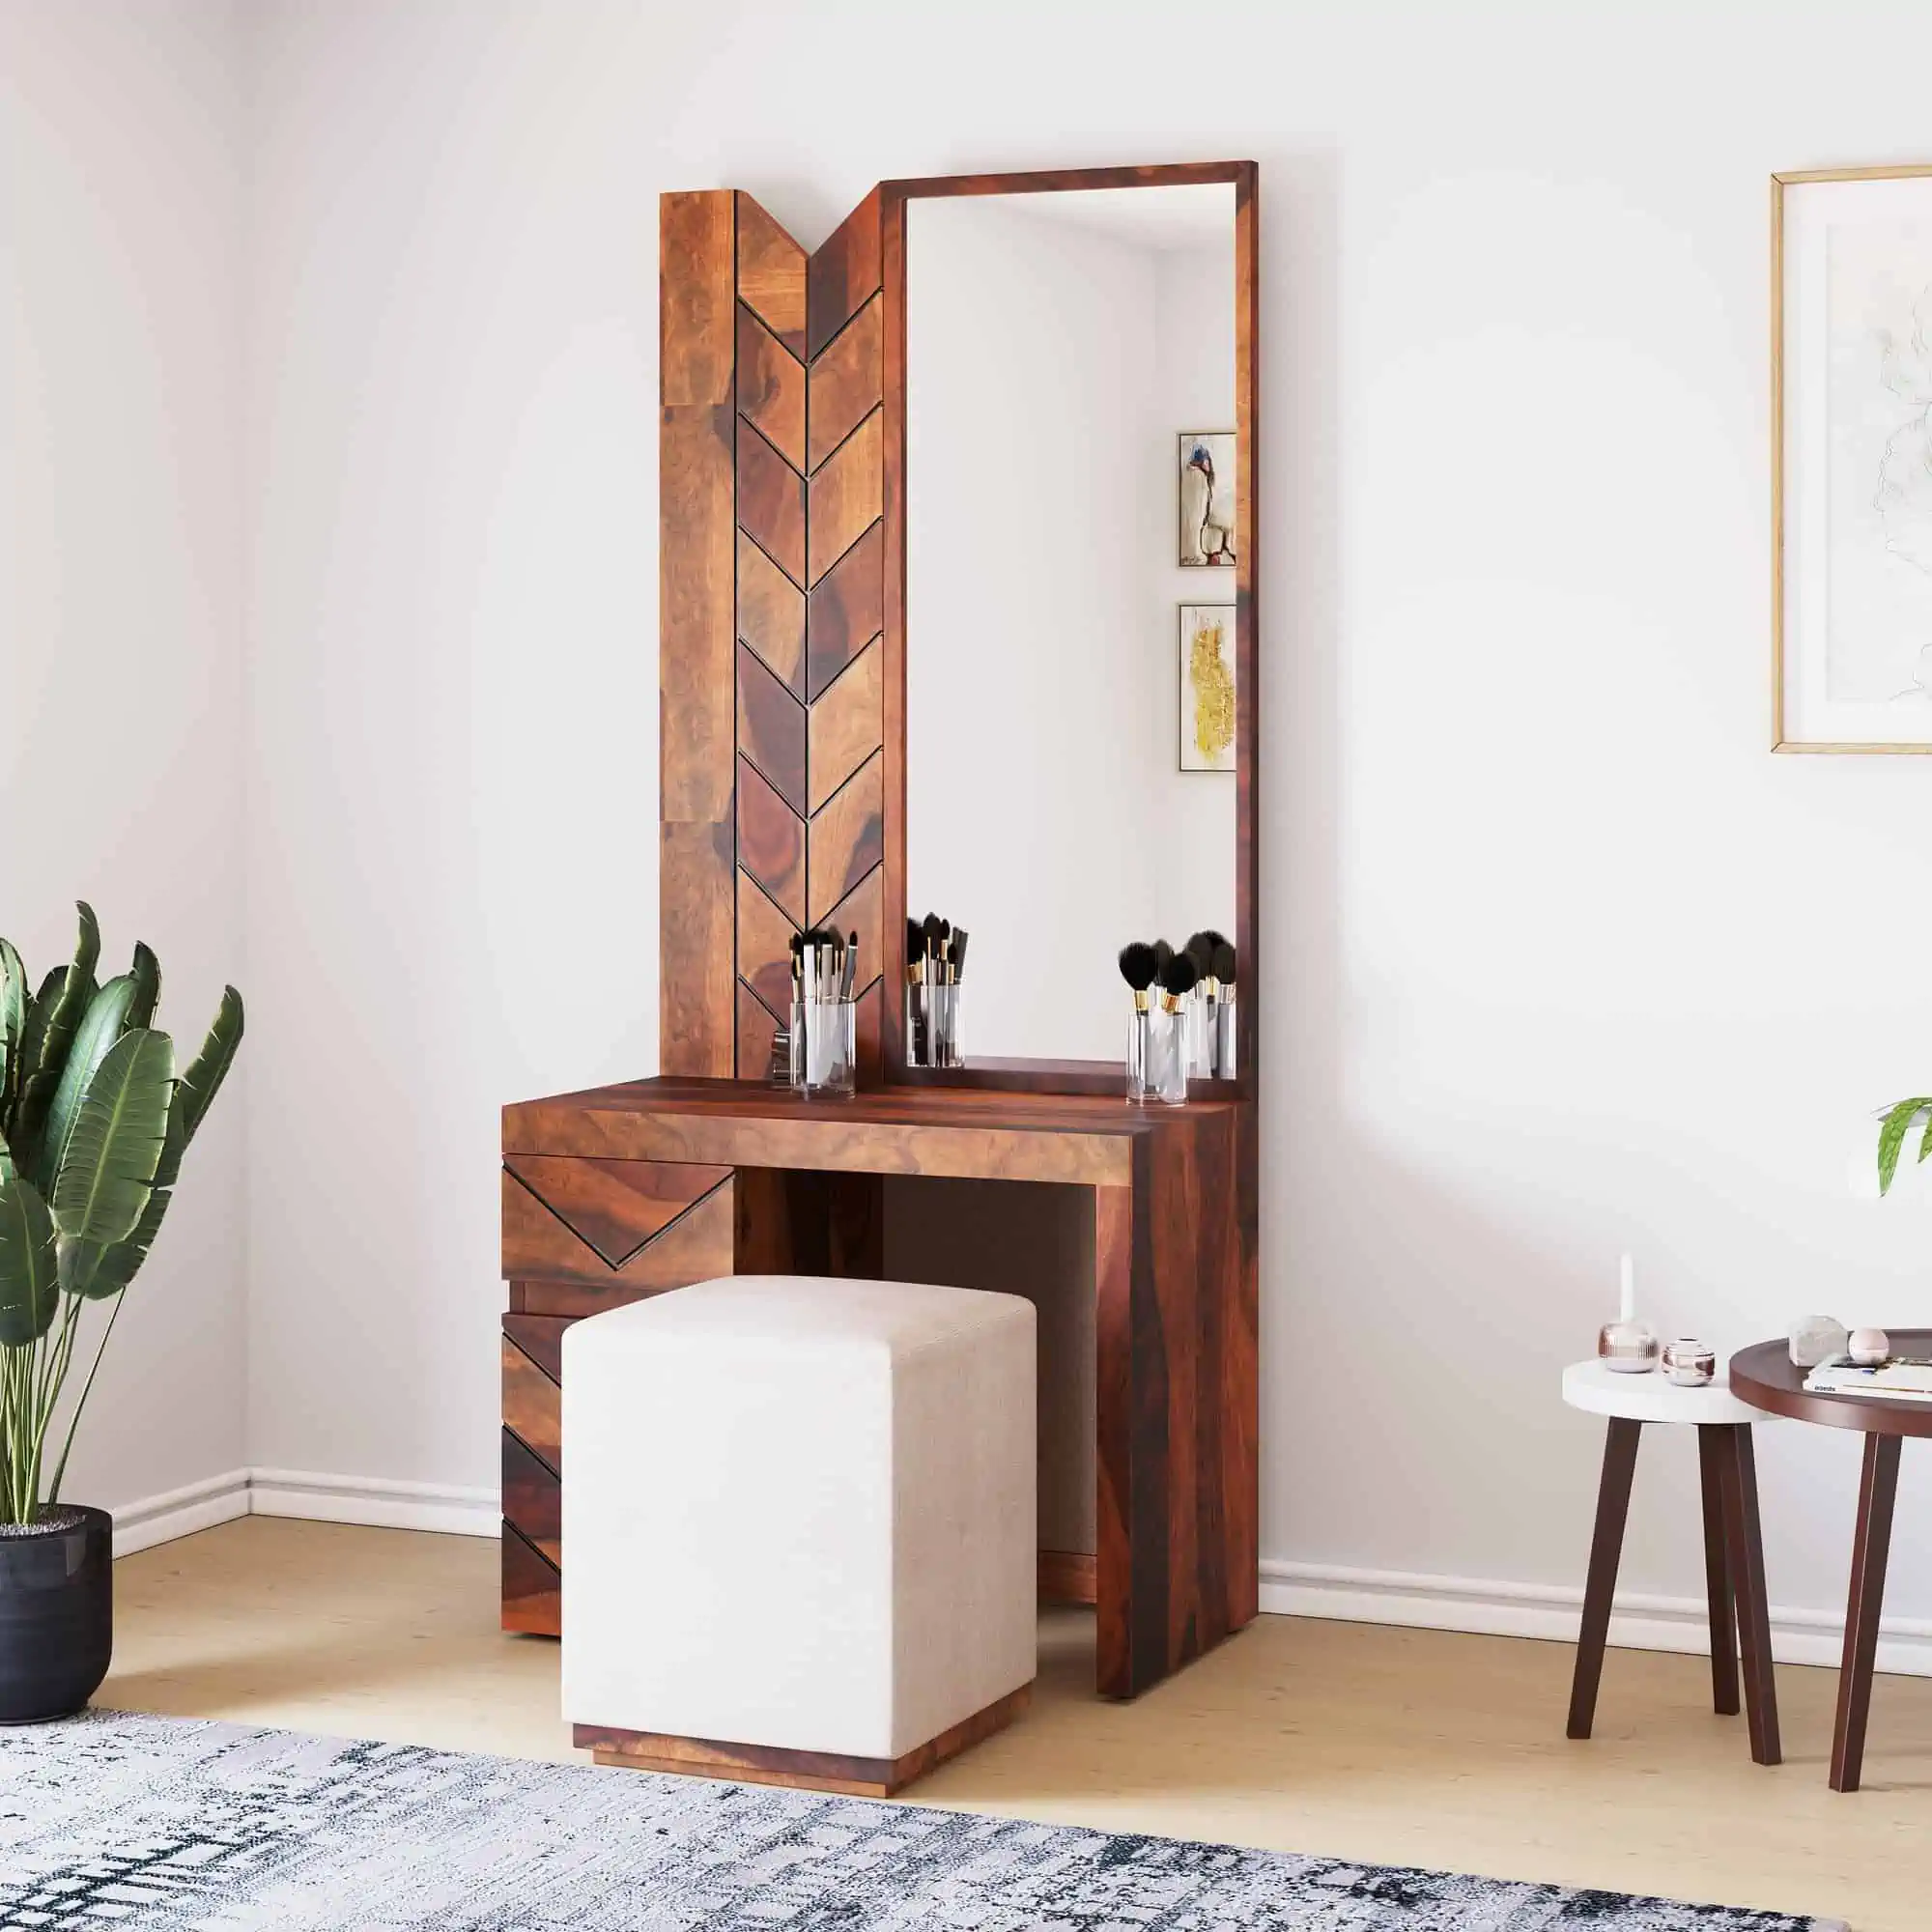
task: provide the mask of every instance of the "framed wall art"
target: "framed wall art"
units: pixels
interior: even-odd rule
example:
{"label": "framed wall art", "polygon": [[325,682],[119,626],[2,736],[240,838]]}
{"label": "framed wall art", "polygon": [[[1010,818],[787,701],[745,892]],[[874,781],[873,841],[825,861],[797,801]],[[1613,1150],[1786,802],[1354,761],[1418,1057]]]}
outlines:
{"label": "framed wall art", "polygon": [[1236,607],[1232,604],[1179,606],[1178,646],[1179,706],[1179,771],[1229,773],[1236,771]]}
{"label": "framed wall art", "polygon": [[1179,439],[1178,500],[1179,504],[1179,564],[1183,567],[1219,567],[1233,569],[1236,565],[1236,440],[1235,432],[1183,432]]}
{"label": "framed wall art", "polygon": [[1932,753],[1932,165],[1782,174],[1773,177],[1774,750],[1792,752]]}

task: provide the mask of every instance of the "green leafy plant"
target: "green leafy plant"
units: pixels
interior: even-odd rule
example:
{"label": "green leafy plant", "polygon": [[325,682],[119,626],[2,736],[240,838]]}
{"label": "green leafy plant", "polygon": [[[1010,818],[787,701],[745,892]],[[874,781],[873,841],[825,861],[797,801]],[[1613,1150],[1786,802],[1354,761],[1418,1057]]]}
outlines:
{"label": "green leafy plant", "polygon": [[1881,1196],[1888,1193],[1894,1179],[1905,1142],[1913,1126],[1921,1116],[1926,1118],[1926,1128],[1919,1144],[1918,1158],[1922,1163],[1932,1152],[1932,1096],[1919,1096],[1899,1101],[1882,1117],[1878,1148],[1878,1171]]}
{"label": "green leafy plant", "polygon": [[[57,1503],[72,1439],[128,1285],[146,1260],[170,1204],[184,1156],[236,1056],[244,1026],[242,997],[228,986],[198,1056],[178,1074],[171,1037],[152,1026],[160,994],[160,965],[151,949],[137,943],[129,972],[96,984],[100,937],[93,910],[83,902],[73,961],[51,971],[30,997],[25,967],[13,944],[0,938],[0,1522],[24,1525]],[[44,1454],[91,1304],[104,1305],[105,1319],[49,1475]]]}

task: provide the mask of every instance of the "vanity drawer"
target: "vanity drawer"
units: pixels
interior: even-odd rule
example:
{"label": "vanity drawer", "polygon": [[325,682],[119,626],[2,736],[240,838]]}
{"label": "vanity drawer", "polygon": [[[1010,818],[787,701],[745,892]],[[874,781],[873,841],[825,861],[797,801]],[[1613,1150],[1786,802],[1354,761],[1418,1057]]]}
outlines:
{"label": "vanity drawer", "polygon": [[505,1316],[501,1340],[502,1425],[554,1470],[562,1469],[560,1403],[561,1335],[569,1319],[513,1314]]}
{"label": "vanity drawer", "polygon": [[502,1274],[516,1283],[568,1283],[593,1292],[540,1310],[526,1295],[518,1305],[534,1313],[584,1314],[661,1290],[732,1271],[731,1168],[705,1165],[508,1154],[501,1173]]}

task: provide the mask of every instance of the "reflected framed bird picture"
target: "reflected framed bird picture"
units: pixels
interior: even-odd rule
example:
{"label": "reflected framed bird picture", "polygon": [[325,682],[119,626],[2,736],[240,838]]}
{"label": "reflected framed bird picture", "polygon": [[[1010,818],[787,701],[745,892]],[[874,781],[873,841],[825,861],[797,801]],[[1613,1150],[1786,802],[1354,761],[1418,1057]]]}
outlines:
{"label": "reflected framed bird picture", "polygon": [[1179,439],[1179,564],[1182,567],[1235,568],[1236,437],[1234,432],[1182,432]]}
{"label": "reflected framed bird picture", "polygon": [[1233,773],[1236,769],[1236,676],[1235,606],[1231,604],[1191,604],[1179,607],[1179,769],[1184,773]]}

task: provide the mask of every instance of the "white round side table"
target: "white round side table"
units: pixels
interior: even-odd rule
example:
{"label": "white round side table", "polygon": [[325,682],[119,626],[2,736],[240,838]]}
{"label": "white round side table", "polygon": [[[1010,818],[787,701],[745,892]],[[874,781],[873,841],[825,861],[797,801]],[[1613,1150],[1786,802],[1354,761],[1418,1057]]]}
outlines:
{"label": "white round side table", "polygon": [[1698,1432],[1714,1707],[1722,1716],[1740,1711],[1740,1656],[1752,1758],[1760,1764],[1776,1765],[1780,1754],[1751,1429],[1764,1413],[1733,1396],[1723,1379],[1696,1389],[1672,1385],[1661,1372],[1619,1374],[1593,1359],[1570,1365],[1562,1374],[1562,1400],[1577,1409],[1607,1418],[1606,1439],[1568,1721],[1568,1737],[1586,1740],[1591,1733],[1638,1444],[1644,1423],[1693,1425]]}

